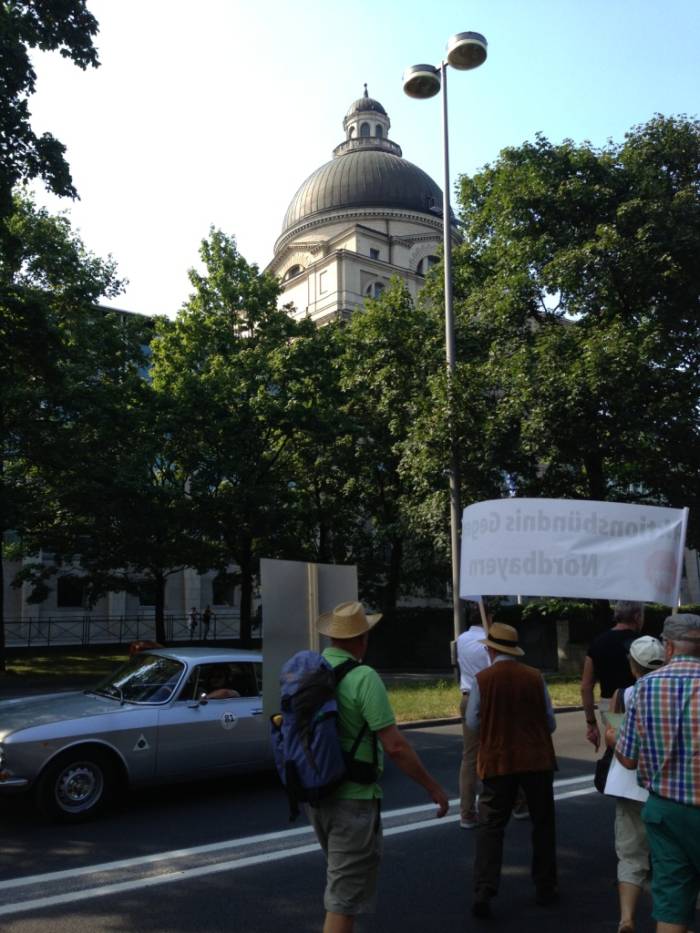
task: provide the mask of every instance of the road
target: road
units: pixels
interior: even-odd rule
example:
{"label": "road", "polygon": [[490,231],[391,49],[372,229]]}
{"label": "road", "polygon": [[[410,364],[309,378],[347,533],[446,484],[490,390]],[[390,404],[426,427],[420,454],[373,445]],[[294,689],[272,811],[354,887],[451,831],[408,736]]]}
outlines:
{"label": "road", "polygon": [[[319,931],[322,912],[323,858],[302,818],[290,827],[285,800],[274,776],[268,774],[130,793],[123,805],[98,821],[73,828],[44,824],[24,800],[0,801],[0,929],[5,933],[108,933],[190,933],[194,931],[260,933]],[[473,920],[469,913],[474,834],[459,828],[456,802],[447,818],[437,821],[422,792],[389,765],[385,779],[385,851],[377,913],[358,922],[358,933],[423,933],[437,929],[444,933],[498,926],[542,933],[617,930],[612,802],[593,791],[591,781],[593,755],[582,738],[581,713],[558,714],[556,744],[560,770],[556,777],[561,903],[554,908],[536,908],[529,876],[529,822],[511,822],[507,832],[502,889],[491,922]],[[458,725],[411,729],[407,733],[454,800],[461,747]],[[639,933],[654,929],[646,916],[637,925]],[[641,914],[648,915],[649,902],[644,900]]]}

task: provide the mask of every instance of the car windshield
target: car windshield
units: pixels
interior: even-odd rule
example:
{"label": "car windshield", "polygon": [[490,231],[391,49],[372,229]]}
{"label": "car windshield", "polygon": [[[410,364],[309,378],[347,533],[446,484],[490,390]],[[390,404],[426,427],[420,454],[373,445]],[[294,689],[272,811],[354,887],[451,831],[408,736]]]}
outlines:
{"label": "car windshield", "polygon": [[172,696],[184,669],[184,664],[177,660],[156,655],[138,654],[102,682],[91,692],[101,695],[115,698],[123,702],[150,703],[166,703]]}

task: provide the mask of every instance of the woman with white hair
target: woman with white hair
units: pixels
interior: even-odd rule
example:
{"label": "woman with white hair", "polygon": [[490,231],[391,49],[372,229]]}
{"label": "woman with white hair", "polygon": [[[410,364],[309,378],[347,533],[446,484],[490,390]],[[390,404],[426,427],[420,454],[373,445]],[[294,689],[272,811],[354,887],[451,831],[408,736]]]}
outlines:
{"label": "woman with white hair", "polygon": [[[649,792],[638,785],[636,771],[626,769],[613,757],[605,787],[605,794],[616,797],[615,836],[615,845],[618,862],[617,876],[620,913],[618,933],[633,933],[636,907],[642,888],[650,879],[650,853],[641,811]],[[652,636],[643,636],[630,643],[628,661],[635,681],[663,665],[665,658],[663,644]],[[614,692],[609,709],[619,711],[626,710],[631,700],[635,685]],[[607,747],[615,747],[617,730],[610,724],[604,733]]]}

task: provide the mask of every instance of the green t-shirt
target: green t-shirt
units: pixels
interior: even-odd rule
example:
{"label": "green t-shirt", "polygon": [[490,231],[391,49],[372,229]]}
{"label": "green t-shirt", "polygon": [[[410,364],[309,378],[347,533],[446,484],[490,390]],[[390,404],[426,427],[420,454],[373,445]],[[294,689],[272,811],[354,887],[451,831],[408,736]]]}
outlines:
{"label": "green t-shirt", "polygon": [[[363,664],[347,673],[336,690],[339,710],[339,727],[341,743],[344,750],[350,751],[365,722],[367,722],[369,729],[363,738],[356,754],[357,760],[373,762],[373,733],[394,724],[395,718],[384,684],[375,669]],[[338,799],[372,799],[382,797],[382,792],[378,782],[383,770],[383,752],[381,743],[377,740],[378,778],[375,784],[363,784],[347,781],[340,786],[333,796]],[[323,651],[323,656],[334,668],[353,656],[347,650],[330,646]]]}

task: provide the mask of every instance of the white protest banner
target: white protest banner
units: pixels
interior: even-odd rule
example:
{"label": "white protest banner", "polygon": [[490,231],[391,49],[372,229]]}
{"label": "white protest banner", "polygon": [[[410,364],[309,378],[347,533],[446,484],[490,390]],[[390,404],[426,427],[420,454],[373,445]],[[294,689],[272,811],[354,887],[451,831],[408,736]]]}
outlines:
{"label": "white protest banner", "polygon": [[476,503],[463,511],[460,592],[508,595],[625,599],[676,606],[679,592],[688,510],[599,501],[513,498]]}

